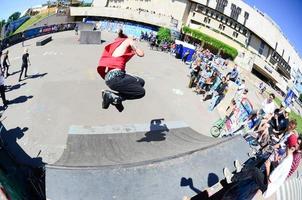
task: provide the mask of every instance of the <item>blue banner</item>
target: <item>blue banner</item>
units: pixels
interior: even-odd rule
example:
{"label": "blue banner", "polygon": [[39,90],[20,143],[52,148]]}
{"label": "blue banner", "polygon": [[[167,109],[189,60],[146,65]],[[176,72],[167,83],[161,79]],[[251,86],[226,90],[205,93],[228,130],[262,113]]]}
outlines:
{"label": "blue banner", "polygon": [[287,107],[290,106],[295,95],[293,91],[293,90],[290,89],[287,94],[284,100],[284,102]]}

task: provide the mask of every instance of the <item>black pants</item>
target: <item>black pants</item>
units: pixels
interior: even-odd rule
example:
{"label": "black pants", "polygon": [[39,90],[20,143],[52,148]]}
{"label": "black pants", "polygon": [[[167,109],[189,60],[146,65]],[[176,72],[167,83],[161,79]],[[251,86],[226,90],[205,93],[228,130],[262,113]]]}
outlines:
{"label": "black pants", "polygon": [[255,181],[255,182],[259,188],[263,193],[267,190],[267,178],[261,170],[255,167],[251,167],[253,168],[248,168],[238,173],[234,174],[234,175],[232,178],[232,182],[239,182],[250,179],[251,180]]}
{"label": "black pants", "polygon": [[4,106],[8,105],[7,104],[6,98],[5,95],[5,86],[4,85],[0,85],[0,93],[3,103]]}
{"label": "black pants", "polygon": [[25,77],[27,77],[27,72],[28,66],[26,65],[22,65],[20,74],[19,79],[20,81],[22,76],[24,69],[25,71]]}
{"label": "black pants", "polygon": [[145,89],[143,88],[145,83],[145,82],[142,78],[136,77],[131,76],[131,75],[126,74],[121,76],[120,76],[110,79],[112,80],[106,81],[106,85],[111,89],[118,92],[120,94],[118,94],[122,99],[123,100],[128,100],[139,99],[145,96]]}
{"label": "black pants", "polygon": [[8,71],[9,69],[9,65],[8,64],[4,62],[3,65],[4,71],[6,71],[6,78],[9,74]]}

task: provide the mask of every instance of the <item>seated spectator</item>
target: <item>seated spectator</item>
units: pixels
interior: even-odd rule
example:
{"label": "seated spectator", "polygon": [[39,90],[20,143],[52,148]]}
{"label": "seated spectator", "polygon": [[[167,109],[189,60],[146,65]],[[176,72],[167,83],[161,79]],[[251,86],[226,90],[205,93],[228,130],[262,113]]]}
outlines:
{"label": "seated spectator", "polygon": [[235,183],[240,184],[241,181],[248,180],[253,180],[256,184],[257,188],[259,188],[259,192],[261,192],[266,199],[276,192],[279,187],[284,183],[290,172],[293,161],[293,154],[297,149],[297,137],[293,136],[289,137],[287,141],[286,156],[274,170],[270,173],[263,172],[259,169],[255,167],[249,168],[243,168],[240,172],[233,175],[227,168],[224,168],[224,172],[226,179],[227,183]]}
{"label": "seated spectator", "polygon": [[263,126],[265,124],[270,120],[272,116],[274,111],[275,111],[275,103],[272,101],[275,99],[275,95],[272,93],[271,93],[268,98],[263,101],[262,103],[262,107],[259,111],[259,115],[260,115],[262,121],[261,122],[259,127]]}
{"label": "seated spectator", "polygon": [[227,76],[229,75],[230,76],[230,80],[234,82],[236,82],[236,80],[239,74],[236,63],[235,65],[231,72],[228,73]]}
{"label": "seated spectator", "polygon": [[[253,184],[247,189],[251,191],[246,191],[246,188],[242,188],[243,190],[236,191],[236,194],[232,194],[232,191],[225,193],[222,198],[230,199],[235,200],[237,199],[238,192],[242,193],[251,192],[255,192],[251,194],[255,194],[258,193],[263,194],[264,198],[267,198],[274,194],[285,181],[289,177],[295,172],[299,165],[301,158],[301,153],[302,147],[301,139],[294,136],[288,138],[287,143],[286,154],[282,160],[272,169],[270,169],[269,173],[266,173],[266,167],[263,172],[262,170],[256,167],[248,166],[242,166],[236,159],[235,164],[236,170],[233,175],[228,168],[224,168],[223,172],[225,176],[227,184],[239,185],[245,181],[249,181],[255,183],[255,185]],[[203,200],[204,198],[203,193],[200,193],[191,198],[184,195],[183,200]]]}
{"label": "seated spectator", "polygon": [[207,101],[205,100],[209,97],[207,96],[212,96],[214,92],[220,84],[221,82],[221,80],[219,76],[217,75],[214,81],[212,82],[214,83],[210,86],[210,90],[205,92],[203,95],[203,101]]}
{"label": "seated spectator", "polygon": [[259,90],[260,94],[263,94],[266,89],[266,87],[264,83],[262,81],[259,85]]}
{"label": "seated spectator", "polygon": [[194,91],[198,93],[200,93],[201,89],[202,91],[203,89],[206,85],[206,81],[212,76],[213,72],[209,66],[208,67],[207,65],[206,70],[203,70],[200,75],[197,85]]}

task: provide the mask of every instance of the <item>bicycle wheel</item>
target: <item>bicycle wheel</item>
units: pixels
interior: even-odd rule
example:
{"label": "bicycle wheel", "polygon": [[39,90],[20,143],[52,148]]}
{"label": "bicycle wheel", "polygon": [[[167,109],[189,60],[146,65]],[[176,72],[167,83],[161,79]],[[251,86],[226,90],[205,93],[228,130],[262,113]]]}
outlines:
{"label": "bicycle wheel", "polygon": [[220,128],[216,126],[212,126],[212,128],[210,130],[211,135],[215,138],[219,137],[221,133],[221,129]]}

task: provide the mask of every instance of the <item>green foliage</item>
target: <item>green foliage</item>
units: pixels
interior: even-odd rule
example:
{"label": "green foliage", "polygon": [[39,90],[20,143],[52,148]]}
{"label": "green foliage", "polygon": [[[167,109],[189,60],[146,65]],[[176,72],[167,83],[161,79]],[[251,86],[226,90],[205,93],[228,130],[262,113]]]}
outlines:
{"label": "green foliage", "polygon": [[167,42],[171,41],[171,33],[170,29],[161,27],[158,32],[157,35],[159,40],[162,41],[167,41]]}
{"label": "green foliage", "polygon": [[0,20],[0,34],[1,36],[1,31],[3,26],[5,25],[6,21],[3,19],[4,20]]}
{"label": "green foliage", "polygon": [[300,98],[299,96],[300,101],[302,101],[302,94],[300,94]]}
{"label": "green foliage", "polygon": [[80,4],[81,7],[91,7],[92,6],[92,2],[88,2],[82,1]]}
{"label": "green foliage", "polygon": [[182,29],[184,33],[191,35],[192,37],[202,41],[213,47],[222,51],[233,59],[238,55],[238,53],[237,49],[234,48],[218,40],[203,33],[197,30],[189,28],[190,27],[184,26]]}
{"label": "green foliage", "polygon": [[14,21],[20,18],[21,14],[20,12],[16,12],[11,15],[9,17],[7,21],[10,22]]}
{"label": "green foliage", "polygon": [[49,14],[47,13],[38,14],[34,16],[33,16],[20,26],[14,33],[14,34],[24,31],[28,28],[40,21],[52,14],[54,13],[50,12]]}

